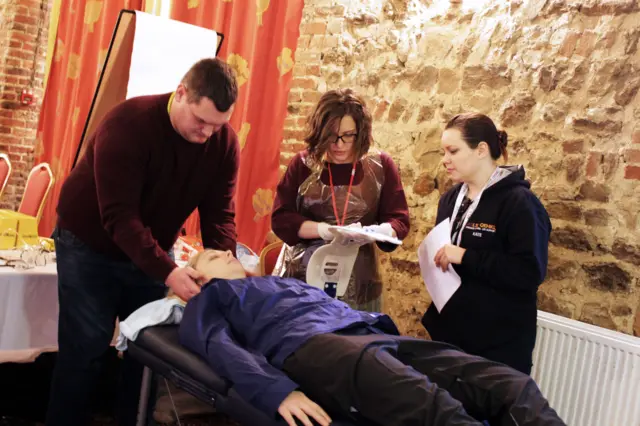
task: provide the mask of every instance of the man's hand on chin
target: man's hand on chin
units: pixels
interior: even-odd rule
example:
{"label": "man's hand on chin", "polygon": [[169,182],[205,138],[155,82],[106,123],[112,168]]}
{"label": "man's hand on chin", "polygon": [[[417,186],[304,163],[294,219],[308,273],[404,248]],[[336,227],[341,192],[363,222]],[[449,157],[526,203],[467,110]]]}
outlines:
{"label": "man's hand on chin", "polygon": [[284,418],[289,426],[297,426],[294,417],[298,419],[306,426],[313,426],[309,418],[311,417],[322,426],[329,426],[332,420],[324,410],[318,405],[312,401],[303,393],[299,391],[292,391],[280,405],[277,412]]}
{"label": "man's hand on chin", "polygon": [[187,302],[194,296],[200,292],[200,287],[197,282],[202,278],[202,274],[192,268],[187,266],[188,267],[176,268],[169,274],[166,280],[166,284],[173,292],[176,295],[181,299]]}

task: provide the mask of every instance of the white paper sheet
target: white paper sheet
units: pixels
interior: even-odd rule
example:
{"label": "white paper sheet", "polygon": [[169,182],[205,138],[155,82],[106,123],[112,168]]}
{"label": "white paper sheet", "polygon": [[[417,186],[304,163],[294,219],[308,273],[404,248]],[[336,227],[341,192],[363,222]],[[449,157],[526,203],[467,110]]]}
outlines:
{"label": "white paper sheet", "polygon": [[434,258],[438,250],[446,244],[451,244],[450,231],[450,220],[447,218],[431,230],[420,245],[418,249],[418,256],[421,273],[427,289],[439,313],[460,286],[461,282],[460,277],[450,264],[446,273],[439,267],[435,265]]}
{"label": "white paper sheet", "polygon": [[347,236],[351,234],[357,234],[362,235],[368,237],[372,242],[377,241],[382,242],[386,242],[398,245],[402,245],[402,241],[394,237],[389,236],[385,234],[369,231],[367,231],[362,228],[343,226],[331,226],[328,230],[336,230],[341,234]]}
{"label": "white paper sheet", "polygon": [[194,63],[203,58],[215,57],[218,43],[218,37],[216,31],[138,11],[136,11],[135,33],[131,60],[130,71],[126,99],[137,96],[167,93],[175,89],[184,75]]}

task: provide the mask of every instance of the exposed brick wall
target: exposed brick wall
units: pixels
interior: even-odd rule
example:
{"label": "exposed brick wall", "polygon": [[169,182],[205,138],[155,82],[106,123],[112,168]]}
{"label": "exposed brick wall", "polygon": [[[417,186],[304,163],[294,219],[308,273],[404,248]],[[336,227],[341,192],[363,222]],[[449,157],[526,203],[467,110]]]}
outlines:
{"label": "exposed brick wall", "polygon": [[440,164],[439,143],[443,125],[452,114],[468,110],[485,112],[509,132],[510,164],[524,164],[533,187],[549,211],[553,224],[548,278],[539,291],[540,309],[640,336],[640,123],[640,28],[640,4],[636,1],[517,0],[491,1],[474,10],[480,1],[427,2],[416,0],[353,1],[347,0],[306,0],[281,155],[282,171],[295,152],[304,147],[301,143],[305,118],[322,92],[339,87],[351,87],[364,94],[374,115],[374,136],[378,147],[390,153],[399,165],[410,208],[412,230],[401,248],[382,258],[385,283],[385,310],[395,318],[405,333],[423,334],[419,319],[429,301],[418,269],[416,248],[434,223],[438,199],[449,184]]}
{"label": "exposed brick wall", "polygon": [[[0,0],[0,152],[9,154],[13,169],[8,185],[0,201],[0,208],[16,209],[20,203],[27,175],[33,165],[34,157],[34,147],[37,125],[43,94],[43,83],[47,46],[50,0]],[[32,89],[36,100],[32,106],[23,106],[19,100],[23,89]]]}
{"label": "exposed brick wall", "polygon": [[[640,336],[640,123],[640,57],[637,1],[625,0],[606,2],[607,7],[578,7],[580,2],[564,0],[487,2],[492,6],[475,11],[451,9],[439,14],[429,3],[415,0],[360,1],[344,0],[306,0],[281,153],[281,172],[295,152],[301,151],[305,119],[322,92],[335,87],[353,87],[366,95],[374,116],[374,131],[378,146],[392,154],[398,163],[410,204],[412,232],[401,249],[382,259],[387,282],[386,307],[407,333],[418,334],[423,332],[417,321],[429,301],[416,266],[415,248],[433,224],[436,202],[446,182],[439,168],[438,141],[444,118],[465,109],[487,112],[510,132],[509,150],[514,162],[524,163],[536,190],[549,210],[554,225],[548,278],[539,295],[542,309]],[[35,132],[42,96],[42,83],[51,0],[45,0],[46,10],[40,41],[36,44],[41,4],[36,0],[0,0],[0,152],[8,152],[15,168],[0,207],[16,208],[23,192],[25,178],[33,163]],[[25,108],[18,103],[21,90],[30,86],[35,54],[35,105]]]}

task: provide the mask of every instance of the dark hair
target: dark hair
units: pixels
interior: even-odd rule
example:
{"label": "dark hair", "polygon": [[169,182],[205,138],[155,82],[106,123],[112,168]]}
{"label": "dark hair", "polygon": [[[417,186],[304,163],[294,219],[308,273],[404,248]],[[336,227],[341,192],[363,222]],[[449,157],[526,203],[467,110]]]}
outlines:
{"label": "dark hair", "polygon": [[356,124],[357,137],[354,142],[355,158],[358,159],[368,152],[372,144],[372,117],[366,106],[364,99],[351,89],[339,89],[326,92],[321,98],[307,121],[307,129],[305,139],[309,155],[315,165],[320,165],[323,157],[337,132],[342,118],[348,115],[352,117]]}
{"label": "dark hair", "polygon": [[478,113],[465,113],[454,116],[447,124],[444,130],[451,129],[458,129],[461,133],[464,140],[472,149],[476,149],[481,141],[488,144],[491,156],[494,160],[498,160],[501,156],[508,160],[507,146],[508,142],[508,136],[505,131],[497,129],[494,123],[488,116]]}
{"label": "dark hair", "polygon": [[226,112],[236,101],[238,94],[238,88],[234,70],[228,64],[217,58],[206,58],[199,61],[192,66],[182,79],[182,83],[187,89],[188,96],[187,99],[189,103],[199,102],[202,97],[206,97],[212,101],[217,109],[221,112]]}

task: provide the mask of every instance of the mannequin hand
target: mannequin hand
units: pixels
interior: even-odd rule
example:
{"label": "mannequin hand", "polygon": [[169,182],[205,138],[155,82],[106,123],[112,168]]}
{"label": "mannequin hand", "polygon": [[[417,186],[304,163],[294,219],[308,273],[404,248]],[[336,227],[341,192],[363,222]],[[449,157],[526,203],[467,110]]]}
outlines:
{"label": "mannequin hand", "polygon": [[438,250],[434,258],[435,265],[440,267],[443,271],[447,271],[449,264],[459,264],[462,262],[462,258],[466,250],[463,248],[450,244],[446,244]]}
{"label": "mannequin hand", "polygon": [[332,421],[328,414],[318,405],[311,400],[303,393],[299,391],[293,391],[288,395],[280,405],[277,412],[282,416],[289,426],[297,426],[294,417],[301,421],[306,426],[313,426],[309,418],[311,417],[322,426],[328,426]]}
{"label": "mannequin hand", "polygon": [[395,238],[396,236],[395,230],[392,228],[391,224],[387,223],[383,223],[379,225],[375,225],[365,226],[363,229],[369,232],[379,233],[387,236]]}

